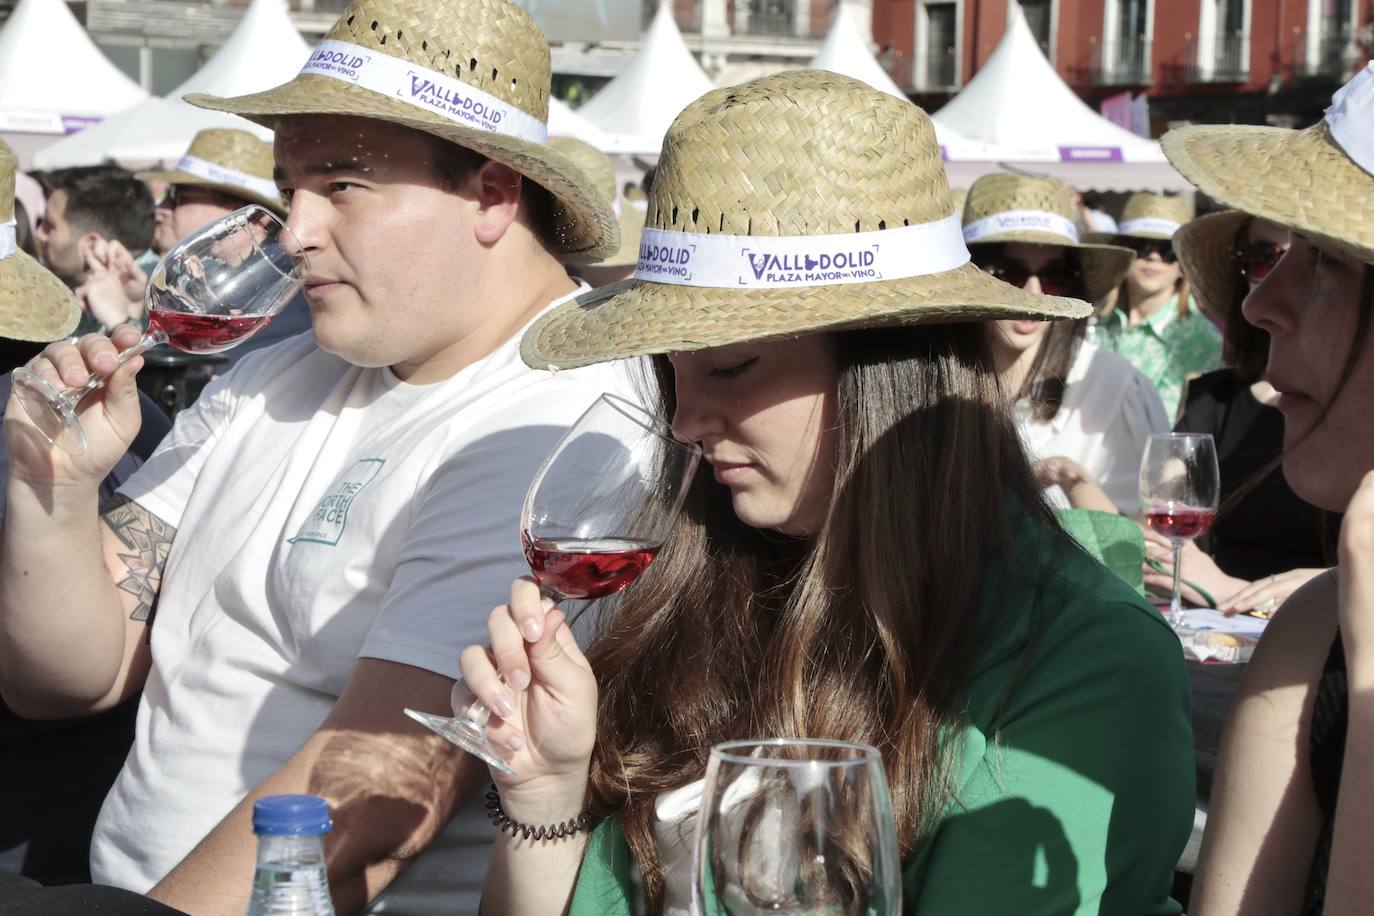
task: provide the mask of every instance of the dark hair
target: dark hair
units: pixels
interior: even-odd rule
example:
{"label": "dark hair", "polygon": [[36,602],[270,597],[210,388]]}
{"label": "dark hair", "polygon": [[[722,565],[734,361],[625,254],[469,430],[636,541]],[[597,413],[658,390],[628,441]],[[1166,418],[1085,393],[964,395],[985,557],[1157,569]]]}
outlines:
{"label": "dark hair", "polygon": [[[1030,400],[1033,418],[1039,422],[1047,422],[1056,416],[1063,399],[1069,373],[1087,332],[1088,323],[1086,319],[1052,322],[1047,330],[1026,377],[1021,392],[1005,392],[1014,401],[1024,397]],[[1059,295],[1077,298],[1085,298],[1080,261],[1073,249],[1064,248],[1064,257],[1076,270],[1075,280]],[[994,254],[1000,254],[1006,245],[997,245]]]}
{"label": "dark hair", "polygon": [[53,170],[45,175],[45,182],[49,196],[58,191],[66,191],[65,219],[77,234],[94,232],[105,238],[119,241],[135,256],[142,254],[150,245],[155,229],[154,203],[150,190],[129,171],[116,165],[104,164]]}
{"label": "dark hair", "polygon": [[[1247,322],[1242,315],[1242,305],[1248,293],[1248,284],[1239,272],[1239,260],[1232,258],[1232,269],[1236,274],[1237,283],[1235,296],[1222,316],[1223,364],[1233,369],[1239,379],[1248,383],[1258,381],[1263,374],[1267,365],[1269,346],[1269,336],[1267,332]],[[1232,250],[1237,251],[1242,245],[1253,220],[1247,219],[1236,233]]]}
{"label": "dark hair", "polygon": [[[543,247],[552,252],[558,249],[557,224],[560,210],[556,200],[548,191],[527,177],[521,176],[521,209],[524,215],[523,222]],[[438,176],[449,190],[455,189],[474,172],[490,159],[486,156],[435,136],[425,133],[435,153],[435,166]]]}
{"label": "dark hair", "polygon": [[[834,738],[871,744],[884,753],[903,856],[918,847],[943,811],[951,790],[947,738],[964,714],[960,698],[979,654],[1000,622],[987,592],[988,566],[1014,556],[1010,519],[1016,505],[1050,531],[1058,530],[1035,482],[997,381],[988,325],[982,322],[863,330],[833,334],[840,370],[836,394],[835,482],[827,519],[814,537],[791,538],[747,526],[734,515],[729,493],[703,465],[692,482],[686,505],[660,556],[622,600],[587,655],[600,687],[597,737],[591,770],[590,799],[599,812],[621,811],[628,845],[644,877],[646,913],[662,912],[665,882],[653,831],[655,797],[702,777],[711,745],[740,735],[788,735]],[[672,364],[654,357],[659,409],[666,418],[675,412]]]}
{"label": "dark hair", "polygon": [[36,256],[33,234],[26,207],[17,197],[14,201],[14,216],[16,223],[16,239],[19,250],[31,256]]}

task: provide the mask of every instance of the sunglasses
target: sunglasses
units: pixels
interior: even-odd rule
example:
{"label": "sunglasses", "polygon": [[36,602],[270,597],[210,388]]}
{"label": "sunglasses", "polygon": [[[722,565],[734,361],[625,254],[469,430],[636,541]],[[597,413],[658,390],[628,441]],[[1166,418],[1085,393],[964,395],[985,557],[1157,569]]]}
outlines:
{"label": "sunglasses", "polygon": [[1176,263],[1177,257],[1170,241],[1165,240],[1130,238],[1126,237],[1121,240],[1120,244],[1133,251],[1138,259],[1147,259],[1151,253],[1157,253],[1165,264]]}
{"label": "sunglasses", "polygon": [[229,206],[234,209],[243,205],[234,198],[217,190],[191,185],[171,184],[155,202],[155,207],[174,210],[184,204],[209,204]]}
{"label": "sunglasses", "polygon": [[1075,289],[1080,276],[1078,266],[1069,259],[1060,259],[1051,262],[1034,271],[1023,263],[997,255],[974,257],[974,263],[985,272],[997,279],[1020,288],[1024,286],[1033,275],[1038,279],[1042,293],[1053,296],[1064,295],[1069,289]]}
{"label": "sunglasses", "polygon": [[1273,243],[1256,242],[1241,248],[1237,253],[1241,277],[1249,284],[1256,285],[1265,279],[1285,253],[1285,249]]}

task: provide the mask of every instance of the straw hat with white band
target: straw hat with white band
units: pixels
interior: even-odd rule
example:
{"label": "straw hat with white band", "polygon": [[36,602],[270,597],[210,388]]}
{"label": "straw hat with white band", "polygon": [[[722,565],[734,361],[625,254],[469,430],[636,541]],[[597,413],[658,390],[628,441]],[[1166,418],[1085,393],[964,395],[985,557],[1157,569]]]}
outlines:
{"label": "straw hat with white band", "polygon": [[1337,92],[1321,123],[1303,130],[1250,126],[1193,126],[1168,132],[1162,142],[1165,155],[1182,175],[1220,203],[1269,220],[1316,241],[1334,246],[1367,263],[1374,263],[1374,61]]}
{"label": "straw hat with white band", "polygon": [[1137,192],[1128,199],[1115,234],[1091,234],[1091,238],[1129,237],[1162,240],[1170,240],[1179,229],[1193,218],[1193,205],[1190,197],[1161,195],[1145,192]]}
{"label": "straw hat with white band", "polygon": [[47,342],[60,339],[72,333],[80,319],[81,311],[74,297],[65,284],[17,247],[14,193],[17,158],[9,146],[0,140],[0,337],[29,342]]}
{"label": "straw hat with white band", "polygon": [[1127,248],[1082,242],[1074,216],[1074,205],[1069,188],[1057,179],[1002,173],[980,177],[969,190],[963,213],[963,234],[967,245],[978,246],[1012,242],[1049,246],[1074,251],[1082,278],[1084,297],[1089,300],[1100,299],[1119,286],[1134,256]]}
{"label": "straw hat with white band", "polygon": [[545,38],[528,14],[509,0],[354,0],[318,45],[299,75],[286,84],[252,95],[224,99],[198,93],[185,98],[193,105],[237,114],[269,127],[281,116],[312,114],[349,115],[380,120],[424,131],[507,165],[548,191],[557,202],[554,230],[560,254],[567,261],[594,262],[619,249],[615,215],[610,205],[566,157],[548,147],[546,127],[550,87],[550,52]]}
{"label": "straw hat with white band", "polygon": [[1243,285],[1237,253],[1238,235],[1250,218],[1249,214],[1234,209],[1197,217],[1181,228],[1172,241],[1184,274],[1189,278],[1192,294],[1201,311],[1218,323],[1240,319],[1231,313]]}
{"label": "straw hat with white band", "polygon": [[190,185],[207,187],[247,201],[261,204],[284,216],[287,211],[273,179],[274,160],[271,146],[246,131],[230,129],[208,129],[197,132],[187,151],[172,170],[139,173],[136,177],[145,181],[160,181],[173,185]]}
{"label": "straw hat with white band", "polygon": [[606,199],[611,202],[619,223],[620,237],[620,249],[598,263],[598,267],[621,267],[637,263],[640,236],[643,226],[644,210],[636,207],[619,193],[614,164],[608,155],[582,140],[568,137],[550,138],[549,146],[564,155],[584,172]]}
{"label": "straw hat with white band", "polygon": [[800,69],[705,94],[681,112],[667,133],[649,201],[635,276],[558,307],[536,322],[521,341],[524,361],[538,368],[566,368],[643,354],[683,351],[846,328],[1006,318],[1081,318],[1091,311],[1084,301],[1031,294],[994,279],[970,263],[931,122],[920,108],[832,72]]}

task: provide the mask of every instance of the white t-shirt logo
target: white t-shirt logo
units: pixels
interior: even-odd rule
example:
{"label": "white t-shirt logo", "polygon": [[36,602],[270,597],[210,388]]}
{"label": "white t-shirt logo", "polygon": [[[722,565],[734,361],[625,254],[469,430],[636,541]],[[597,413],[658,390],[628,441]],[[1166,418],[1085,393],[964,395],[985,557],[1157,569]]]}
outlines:
{"label": "white t-shirt logo", "polygon": [[306,521],[295,538],[288,539],[288,543],[307,542],[337,545],[345,530],[348,512],[352,502],[359,492],[378,475],[385,460],[381,458],[365,458],[358,461],[341,476],[332,491],[322,499],[312,514]]}

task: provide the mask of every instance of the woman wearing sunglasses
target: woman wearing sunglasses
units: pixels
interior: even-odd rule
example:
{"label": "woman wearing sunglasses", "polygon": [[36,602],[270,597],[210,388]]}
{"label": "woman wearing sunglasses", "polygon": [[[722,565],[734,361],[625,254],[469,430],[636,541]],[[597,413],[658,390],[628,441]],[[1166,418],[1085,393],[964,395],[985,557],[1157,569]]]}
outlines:
{"label": "woman wearing sunglasses", "polygon": [[[1188,600],[1232,614],[1239,612],[1269,613],[1301,586],[1332,564],[1341,517],[1305,503],[1290,487],[1281,472],[1284,426],[1276,389],[1262,377],[1269,352],[1269,334],[1244,320],[1241,308],[1246,297],[1260,285],[1289,247],[1289,231],[1281,225],[1236,210],[1206,215],[1184,226],[1173,241],[1203,313],[1223,330],[1223,368],[1188,382],[1186,401],[1176,431],[1212,434],[1216,442],[1221,473],[1221,511],[1207,536],[1184,546],[1182,575]],[[1145,584],[1163,592],[1172,586],[1172,549],[1165,538],[1146,528],[1151,564],[1146,567]]]}
{"label": "woman wearing sunglasses", "polygon": [[1189,913],[1195,916],[1332,916],[1369,913],[1374,896],[1374,616],[1374,432],[1369,406],[1374,394],[1374,173],[1374,67],[1372,63],[1337,93],[1322,122],[1304,130],[1231,125],[1186,127],[1165,135],[1162,148],[1178,171],[1219,203],[1269,220],[1291,231],[1291,247],[1244,303],[1243,316],[1270,336],[1265,378],[1281,393],[1277,405],[1284,418],[1283,473],[1298,496],[1331,512],[1345,510],[1338,546],[1338,571],[1318,577],[1291,596],[1269,624],[1242,677],[1226,729]]}
{"label": "woman wearing sunglasses", "polygon": [[1173,235],[1193,216],[1191,206],[1185,198],[1139,193],[1129,199],[1112,242],[1130,249],[1136,254],[1114,301],[1099,319],[1100,342],[1129,359],[1156,385],[1171,421],[1177,414],[1186,379],[1218,367],[1222,342],[1215,326],[1193,306],[1187,281],[1179,265],[1172,244]]}
{"label": "woman wearing sunglasses", "polygon": [[[1050,489],[1051,500],[1060,505],[1134,514],[1138,504],[1138,462],[1151,434],[1167,432],[1170,423],[1154,385],[1124,358],[1084,341],[1087,318],[1072,321],[996,320],[994,346],[1002,390],[1014,399],[1017,425],[1042,484]],[[1082,242],[1073,217],[1076,211],[1071,190],[1057,179],[995,173],[981,178],[971,187],[964,210],[963,233],[975,264],[992,276],[1033,293],[1099,300],[1120,284],[1132,260],[1129,249]]]}

